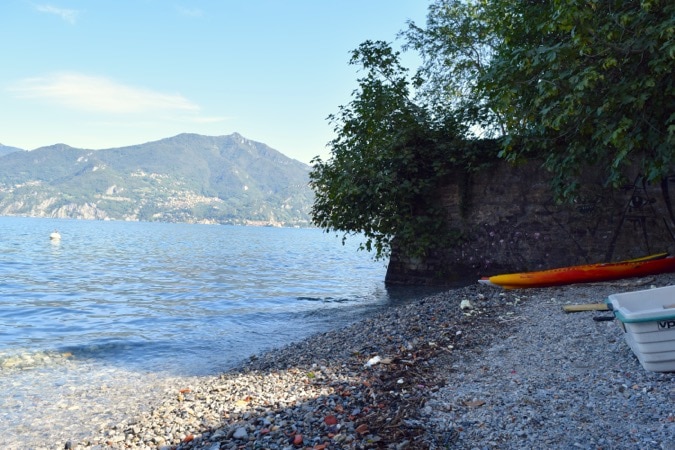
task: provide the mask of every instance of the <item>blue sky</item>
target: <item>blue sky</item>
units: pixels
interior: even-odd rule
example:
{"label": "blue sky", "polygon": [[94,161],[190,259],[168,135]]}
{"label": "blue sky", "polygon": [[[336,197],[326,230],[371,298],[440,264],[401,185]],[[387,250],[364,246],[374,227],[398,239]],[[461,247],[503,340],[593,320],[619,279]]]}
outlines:
{"label": "blue sky", "polygon": [[367,39],[393,41],[408,19],[423,25],[429,1],[417,0],[102,0],[3,0],[0,6],[0,54],[3,62],[0,72],[0,143],[29,150],[59,142],[89,150],[145,143],[185,132],[216,136],[237,132],[248,138],[266,144],[295,159],[308,163],[315,155],[328,156],[327,142],[335,136],[326,117],[351,100],[351,93],[356,87],[357,67],[348,65],[349,52]]}

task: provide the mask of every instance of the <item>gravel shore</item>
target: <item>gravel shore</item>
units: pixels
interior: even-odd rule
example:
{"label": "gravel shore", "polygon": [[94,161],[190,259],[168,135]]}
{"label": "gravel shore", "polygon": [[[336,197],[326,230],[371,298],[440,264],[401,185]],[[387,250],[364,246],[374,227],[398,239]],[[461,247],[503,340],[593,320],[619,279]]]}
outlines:
{"label": "gravel shore", "polygon": [[489,286],[475,285],[431,296],[408,305],[392,308],[342,329],[316,335],[304,341],[251,358],[239,368],[219,376],[184,380],[185,384],[172,387],[162,401],[138,415],[80,441],[53,442],[38,448],[14,443],[2,448],[89,449],[316,449],[492,449],[569,448],[596,449],[675,449],[675,373],[645,372],[625,342],[616,321],[593,321],[596,316],[612,316],[607,312],[564,313],[561,306],[576,303],[603,303],[608,294],[675,284],[675,273],[651,278],[540,289],[505,291]]}

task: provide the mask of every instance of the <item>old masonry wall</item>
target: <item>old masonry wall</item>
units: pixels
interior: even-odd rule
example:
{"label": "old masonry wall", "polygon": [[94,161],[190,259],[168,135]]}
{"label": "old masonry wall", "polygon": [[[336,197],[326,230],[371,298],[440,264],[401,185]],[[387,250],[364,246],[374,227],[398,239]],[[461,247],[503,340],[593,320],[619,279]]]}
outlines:
{"label": "old masonry wall", "polygon": [[637,173],[632,176],[634,182],[619,189],[604,188],[600,178],[592,169],[584,177],[578,200],[572,204],[556,204],[550,185],[550,176],[539,163],[532,162],[518,167],[504,163],[474,175],[468,180],[462,175],[449,177],[437,194],[437,200],[443,205],[451,231],[462,237],[453,248],[439,249],[424,258],[410,258],[394,246],[385,279],[388,284],[447,285],[471,283],[481,277],[502,273],[545,269],[580,264],[622,260],[659,252],[675,253],[675,175],[656,185],[645,183]]}

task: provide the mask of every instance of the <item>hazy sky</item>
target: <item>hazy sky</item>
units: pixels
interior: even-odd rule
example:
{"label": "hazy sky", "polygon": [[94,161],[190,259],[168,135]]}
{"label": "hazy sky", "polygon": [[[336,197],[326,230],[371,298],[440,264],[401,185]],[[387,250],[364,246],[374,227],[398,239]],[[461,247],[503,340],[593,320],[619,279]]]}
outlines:
{"label": "hazy sky", "polygon": [[0,7],[0,143],[29,150],[61,142],[78,148],[99,149],[144,143],[186,132],[208,135],[225,135],[237,132],[250,139],[261,142],[307,164],[314,155],[328,156],[326,144],[334,135],[326,117],[351,100],[358,76],[357,67],[348,65],[349,52],[366,39],[393,41],[408,19],[424,24],[428,0],[190,0],[2,0]]}

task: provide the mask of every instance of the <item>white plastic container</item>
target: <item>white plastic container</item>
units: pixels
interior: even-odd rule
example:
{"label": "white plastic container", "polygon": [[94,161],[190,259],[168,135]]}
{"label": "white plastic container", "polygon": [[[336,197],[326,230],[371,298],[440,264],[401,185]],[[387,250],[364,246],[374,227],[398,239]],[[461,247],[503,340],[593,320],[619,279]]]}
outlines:
{"label": "white plastic container", "polygon": [[643,366],[647,370],[659,372],[670,372],[675,371],[675,285],[666,287],[609,295],[607,301],[624,330],[624,338]]}

